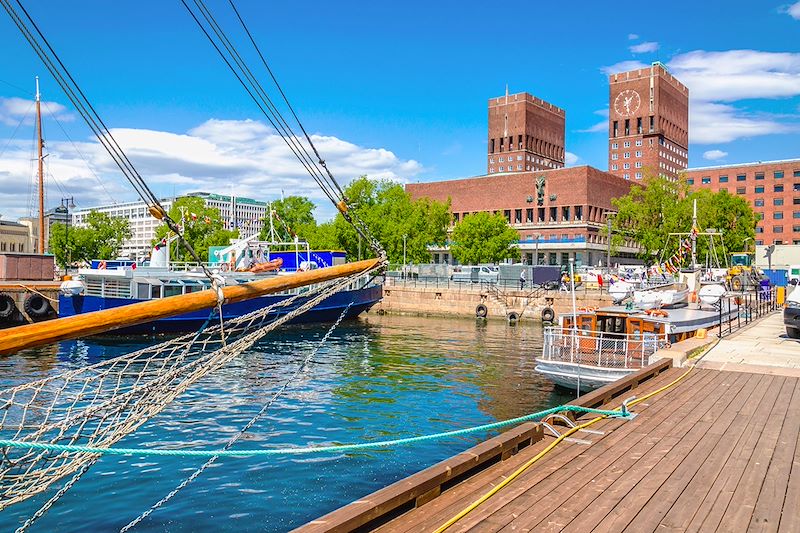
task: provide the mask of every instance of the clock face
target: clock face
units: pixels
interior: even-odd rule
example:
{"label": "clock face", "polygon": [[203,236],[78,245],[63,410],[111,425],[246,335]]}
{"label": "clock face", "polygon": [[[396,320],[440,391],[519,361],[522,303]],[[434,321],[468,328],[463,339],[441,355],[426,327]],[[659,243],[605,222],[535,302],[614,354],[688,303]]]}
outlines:
{"label": "clock face", "polygon": [[639,94],[633,90],[629,89],[621,92],[616,98],[614,102],[614,109],[619,116],[625,117],[633,115],[639,109],[641,102]]}

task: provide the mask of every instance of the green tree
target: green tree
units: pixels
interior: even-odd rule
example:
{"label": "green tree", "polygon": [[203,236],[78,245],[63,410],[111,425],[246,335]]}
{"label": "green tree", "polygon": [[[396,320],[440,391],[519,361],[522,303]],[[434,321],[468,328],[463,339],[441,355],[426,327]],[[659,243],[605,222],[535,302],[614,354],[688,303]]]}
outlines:
{"label": "green tree", "polygon": [[58,222],[50,228],[49,242],[51,251],[54,255],[57,263],[62,267],[66,267],[68,260],[71,264],[80,263],[88,263],[93,259],[111,259],[116,258],[124,241],[132,236],[129,221],[118,217],[112,217],[105,213],[92,211],[86,216],[86,227],[67,226]]}
{"label": "green tree", "polygon": [[[225,230],[218,208],[206,207],[204,199],[193,197],[184,197],[176,200],[169,211],[169,216],[183,227],[183,236],[199,256],[202,261],[208,261],[209,247],[214,246],[226,246],[230,244],[230,240],[238,237],[238,230]],[[171,260],[193,262],[195,260],[185,247],[173,243],[170,247]],[[154,245],[161,241],[170,231],[165,223],[156,228],[156,237],[152,244]]]}
{"label": "green tree", "polygon": [[[449,203],[438,202],[425,198],[413,201],[401,184],[388,180],[372,180],[363,175],[351,183],[345,190],[345,195],[350,201],[354,214],[364,221],[371,233],[382,245],[386,251],[390,262],[397,263],[402,262],[403,258],[405,235],[405,257],[407,262],[430,262],[429,244],[442,244],[446,241],[447,229],[450,220]],[[375,256],[369,243],[363,242],[352,226],[339,214],[334,221],[334,228],[337,241],[350,257],[357,258],[360,252],[361,258]]]}
{"label": "green tree", "polygon": [[[313,214],[316,207],[314,203],[306,197],[296,196],[289,196],[271,203],[271,208],[278,217],[273,222],[277,233],[282,237],[292,241],[292,236],[287,228],[302,239],[309,240],[308,234],[317,226]],[[269,239],[269,218],[267,217],[258,238],[264,240]]]}
{"label": "green tree", "polygon": [[[620,245],[624,237],[632,237],[641,248],[640,257],[650,264],[661,256],[669,257],[680,241],[669,233],[688,233],[692,228],[693,202],[697,200],[698,229],[702,231],[712,228],[722,232],[725,249],[729,251],[741,251],[746,240],[754,237],[756,215],[744,199],[730,194],[726,191],[714,192],[704,189],[692,192],[685,178],[675,181],[662,177],[647,177],[642,184],[634,184],[628,195],[611,200],[618,213],[613,219],[614,245]],[[709,240],[701,237],[697,241],[698,258],[704,257],[709,249]]]}
{"label": "green tree", "polygon": [[342,249],[336,236],[336,229],[333,221],[329,221],[318,225],[312,225],[305,226],[303,237],[308,243],[312,250],[338,250]]}
{"label": "green tree", "polygon": [[461,264],[495,263],[505,259],[519,259],[519,251],[515,243],[519,242],[519,234],[508,223],[504,216],[499,213],[492,214],[484,212],[478,212],[465,217],[453,228],[451,250],[453,255]]}

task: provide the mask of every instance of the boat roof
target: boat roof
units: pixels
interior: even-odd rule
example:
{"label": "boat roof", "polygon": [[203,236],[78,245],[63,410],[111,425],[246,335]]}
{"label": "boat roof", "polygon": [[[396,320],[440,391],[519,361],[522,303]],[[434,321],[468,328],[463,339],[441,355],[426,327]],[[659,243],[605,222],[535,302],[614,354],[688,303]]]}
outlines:
{"label": "boat roof", "polygon": [[[641,318],[653,322],[669,324],[671,333],[679,333],[696,330],[700,328],[707,328],[718,324],[720,320],[720,310],[704,308],[699,309],[688,307],[661,310],[667,313],[667,317],[648,315],[638,308],[629,309],[621,305],[616,305],[597,309],[596,314],[610,314]],[[738,313],[738,308],[734,305],[730,311],[724,311],[725,316]]]}

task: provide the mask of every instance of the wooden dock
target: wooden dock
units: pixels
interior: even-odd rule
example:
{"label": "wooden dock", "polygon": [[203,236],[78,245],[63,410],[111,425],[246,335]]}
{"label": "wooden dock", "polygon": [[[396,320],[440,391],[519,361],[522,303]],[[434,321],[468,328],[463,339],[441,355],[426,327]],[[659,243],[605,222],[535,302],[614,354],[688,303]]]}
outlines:
{"label": "wooden dock", "polygon": [[[633,408],[637,415],[633,420],[605,419],[588,428],[602,433],[578,432],[572,436],[584,442],[562,442],[505,487],[446,531],[725,531],[800,531],[800,377],[694,369],[679,383]],[[434,531],[551,444],[554,438],[534,424],[526,424],[303,526],[301,532],[369,530],[398,532]],[[619,405],[623,398],[656,390],[681,376],[687,369],[673,368],[665,361],[584,397],[580,403]]]}

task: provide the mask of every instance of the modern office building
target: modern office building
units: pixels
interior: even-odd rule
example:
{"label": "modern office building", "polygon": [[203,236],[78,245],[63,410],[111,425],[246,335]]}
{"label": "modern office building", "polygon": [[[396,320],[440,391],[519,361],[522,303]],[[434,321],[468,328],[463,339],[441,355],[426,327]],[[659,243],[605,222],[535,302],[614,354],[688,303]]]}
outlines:
{"label": "modern office building", "polygon": [[650,67],[609,75],[609,171],[626,179],[640,180],[646,175],[661,175],[674,179],[688,167],[688,88],[670,74],[661,63],[655,62]]}
{"label": "modern office building", "polygon": [[800,245],[800,159],[785,160],[693,168],[686,171],[689,184],[695,188],[705,188],[715,191],[726,190],[730,193],[745,198],[761,218],[756,227],[755,245],[784,244]]}
{"label": "modern office building", "polygon": [[[110,216],[123,218],[129,221],[133,236],[123,243],[120,255],[124,257],[143,258],[149,255],[156,230],[161,222],[151,216],[145,203],[141,201],[99,206],[77,210],[72,215],[73,225],[80,226],[86,224],[86,218],[91,211],[103,212]],[[184,196],[202,198],[206,206],[219,209],[221,218],[227,229],[239,229],[240,237],[245,238],[259,233],[263,225],[263,219],[268,215],[268,203],[241,197],[234,197],[203,192],[193,192]],[[166,210],[171,209],[175,199],[164,199],[160,202]]]}
{"label": "modern office building", "polygon": [[565,111],[541,99],[526,93],[519,93],[490,99],[488,103],[488,141],[487,174],[548,170],[564,167],[565,157]]}
{"label": "modern office building", "polygon": [[[604,230],[609,213],[614,211],[610,199],[628,194],[630,183],[618,176],[587,166],[544,171],[480,176],[472,178],[406,185],[406,189],[414,199],[426,197],[439,201],[450,200],[454,223],[476,212],[501,212],[520,236],[521,260],[529,264],[562,265],[574,258],[576,265],[592,265],[605,264],[608,250],[608,241]],[[631,241],[616,249],[612,262],[632,262],[638,250]],[[433,262],[453,263],[453,259],[446,247],[432,249]]]}

